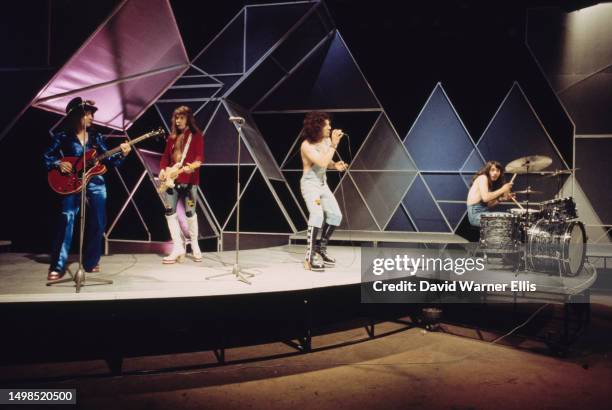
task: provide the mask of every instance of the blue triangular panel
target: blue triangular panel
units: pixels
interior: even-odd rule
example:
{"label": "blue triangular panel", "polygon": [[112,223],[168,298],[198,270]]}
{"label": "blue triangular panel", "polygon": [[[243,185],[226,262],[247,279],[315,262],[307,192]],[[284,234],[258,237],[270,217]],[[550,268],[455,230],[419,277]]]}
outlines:
{"label": "blue triangular panel", "polygon": [[404,148],[401,142],[397,137],[387,116],[383,113],[381,114],[362,147],[356,155],[351,166],[351,170],[382,170],[395,171],[399,170],[410,171],[417,171],[416,166]]}
{"label": "blue triangular panel", "polygon": [[428,100],[405,139],[404,143],[421,171],[458,171],[473,148],[470,136],[465,129],[439,83],[434,89]]}
{"label": "blue triangular panel", "polygon": [[455,230],[460,223],[467,209],[466,204],[449,203],[439,202],[438,204],[442,210],[452,228]]}
{"label": "blue triangular panel", "polygon": [[411,232],[416,231],[406,212],[402,206],[400,205],[389,222],[385,230],[388,231],[404,231]]}
{"label": "blue triangular panel", "polygon": [[335,190],[334,194],[343,213],[343,217],[340,228],[350,230],[361,230],[378,231],[379,229],[371,214],[349,175],[345,176]]}
{"label": "blue triangular panel", "polygon": [[484,164],[484,162],[481,157],[475,149],[473,149],[462,168],[461,169],[461,173],[465,173],[472,174],[478,171]]}
{"label": "blue triangular panel", "polygon": [[[546,170],[566,169],[566,166],[529,103],[519,85],[515,83],[512,87],[478,143],[477,148],[485,160],[497,160],[504,166],[515,159],[531,155],[542,155],[552,158],[552,163]],[[525,189],[529,185],[533,189],[543,193],[534,195],[529,199],[539,201],[552,197],[557,193],[556,185],[548,178],[542,176],[522,174],[515,179],[513,189],[516,191]],[[508,175],[507,180],[512,176]],[[518,199],[527,199],[522,197]]]}
{"label": "blue triangular panel", "polygon": [[421,178],[417,177],[406,195],[402,201],[419,231],[430,232],[448,232],[449,228],[444,219],[434,200],[428,191],[425,184]]}
{"label": "blue triangular panel", "polygon": [[269,95],[256,109],[262,111],[268,110],[317,109],[321,110],[339,108],[347,109],[362,108],[380,108],[378,103],[337,31],[330,39],[323,44],[300,66]]}
{"label": "blue triangular panel", "polygon": [[465,184],[468,189],[471,187],[473,176],[472,174],[461,174],[461,176]]}
{"label": "blue triangular panel", "polygon": [[467,196],[467,188],[462,180],[461,175],[456,173],[448,174],[422,174],[433,195],[436,200],[459,200],[464,201]]}
{"label": "blue triangular panel", "polygon": [[515,83],[481,138],[478,142],[477,147],[485,160],[496,160],[505,165],[516,158],[532,155],[546,155],[553,159],[550,169],[562,169],[566,168],[541,124],[531,108],[525,96],[521,91],[520,87]]}

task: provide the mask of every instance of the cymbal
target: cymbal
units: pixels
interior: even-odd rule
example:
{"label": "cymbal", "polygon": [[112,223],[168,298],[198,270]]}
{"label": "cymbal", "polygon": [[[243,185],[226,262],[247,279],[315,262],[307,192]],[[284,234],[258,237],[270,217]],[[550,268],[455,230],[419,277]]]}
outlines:
{"label": "cymbal", "polygon": [[550,157],[541,155],[533,155],[529,156],[522,157],[512,161],[505,166],[505,171],[509,173],[520,174],[531,172],[540,171],[546,168],[552,164],[552,160]]}
{"label": "cymbal", "polygon": [[529,189],[518,191],[514,191],[511,193],[518,194],[541,194],[542,192],[543,191],[532,190],[531,188],[527,188]]}

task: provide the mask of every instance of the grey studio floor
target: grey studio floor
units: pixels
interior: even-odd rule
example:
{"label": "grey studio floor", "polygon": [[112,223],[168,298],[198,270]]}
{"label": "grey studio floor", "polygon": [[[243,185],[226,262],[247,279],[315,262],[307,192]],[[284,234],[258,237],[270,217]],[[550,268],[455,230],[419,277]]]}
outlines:
{"label": "grey studio floor", "polygon": [[[378,338],[368,341],[362,328],[314,338],[314,352],[239,364],[230,364],[167,374],[145,374],[89,379],[85,378],[42,384],[28,387],[76,388],[78,393],[78,407],[89,409],[156,409],[257,408],[276,409],[299,408],[335,409],[372,408],[498,409],[567,408],[610,409],[612,370],[610,341],[601,339],[600,330],[612,326],[612,311],[600,305],[596,307],[590,333],[576,346],[571,358],[566,359],[550,356],[546,351],[531,351],[527,342],[514,341],[515,346],[500,345],[474,339],[474,332],[446,325],[438,332],[429,332],[416,328],[393,333],[402,326],[391,323],[383,323],[377,327]],[[22,374],[51,376],[68,372],[93,373],[107,371],[103,361],[35,365],[0,369],[1,378],[14,377]],[[124,371],[199,363],[215,363],[211,351],[185,354],[131,359],[124,363]],[[225,354],[228,361],[292,352],[290,348],[279,342],[259,346],[231,349]],[[349,340],[355,343],[330,349],[324,347]],[[484,334],[485,339],[491,339],[494,335]]]}
{"label": "grey studio floor", "polygon": [[[101,360],[7,366],[0,367],[0,381],[27,378],[57,378],[61,381],[40,382],[28,388],[77,388],[79,409],[154,409],[261,408],[272,409],[305,408],[329,409],[378,408],[499,409],[564,408],[608,409],[612,400],[612,343],[609,335],[612,324],[612,300],[608,297],[593,295],[591,328],[572,348],[567,358],[557,357],[538,343],[514,335],[492,344],[501,333],[489,333],[443,324],[439,331],[431,332],[397,323],[384,322],[376,326],[376,338],[370,339],[363,328],[341,330],[313,338],[313,353],[301,354],[281,342],[226,350],[226,365],[218,365],[211,351],[131,358],[125,359],[122,376],[87,377],[109,372],[106,363]],[[111,287],[86,287],[78,297],[93,298],[131,298],[137,285],[140,297],[158,297],[163,287],[178,295],[189,295],[204,289],[212,295],[228,292],[257,292],[273,287],[278,290],[325,284],[354,283],[360,278],[353,266],[360,264],[360,254],[351,248],[333,248],[339,259],[339,266],[325,275],[305,275],[299,263],[303,246],[276,247],[264,253],[243,252],[250,268],[269,267],[256,276],[253,287],[235,285],[233,277],[204,282],[202,275],[218,273],[233,262],[231,252],[206,258],[203,264],[189,262],[173,267],[171,271],[160,270],[158,255],[117,255],[103,260],[106,275],[117,282]],[[69,300],[76,297],[72,286],[44,287],[45,265],[32,255],[2,254],[0,270],[4,280],[1,297],[7,302],[8,288],[23,300]],[[172,367],[190,370],[158,373],[146,370]],[[135,262],[145,270],[125,276],[123,268],[135,269]],[[288,266],[296,266],[295,273],[286,273],[281,286],[278,279]],[[37,291],[31,291],[36,282],[41,285]],[[63,374],[80,377],[62,379]],[[22,264],[24,271],[14,271]]]}

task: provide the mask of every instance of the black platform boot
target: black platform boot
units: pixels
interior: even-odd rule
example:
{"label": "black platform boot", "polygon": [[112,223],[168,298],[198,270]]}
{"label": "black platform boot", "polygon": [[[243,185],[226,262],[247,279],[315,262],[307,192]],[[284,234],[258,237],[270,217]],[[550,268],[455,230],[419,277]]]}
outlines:
{"label": "black platform boot", "polygon": [[325,264],[320,260],[316,251],[316,239],[318,235],[320,228],[312,226],[308,226],[307,237],[307,246],[305,258],[304,263],[304,268],[308,270],[315,271],[324,271]]}
{"label": "black platform boot", "polygon": [[324,223],[321,229],[321,238],[319,242],[318,241],[317,252],[320,254],[325,266],[331,267],[335,266],[336,260],[327,253],[327,246],[330,238],[332,234],[336,227],[328,224]]}

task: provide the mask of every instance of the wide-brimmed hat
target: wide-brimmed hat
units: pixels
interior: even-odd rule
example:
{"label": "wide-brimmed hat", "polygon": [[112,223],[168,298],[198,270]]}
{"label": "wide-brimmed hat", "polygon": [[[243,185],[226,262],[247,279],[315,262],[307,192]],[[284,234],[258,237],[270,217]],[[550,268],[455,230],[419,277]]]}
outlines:
{"label": "wide-brimmed hat", "polygon": [[66,109],[66,114],[69,115],[74,113],[78,113],[82,114],[88,111],[94,113],[99,109],[95,106],[95,102],[91,100],[84,100],[80,97],[75,97],[67,104]]}

